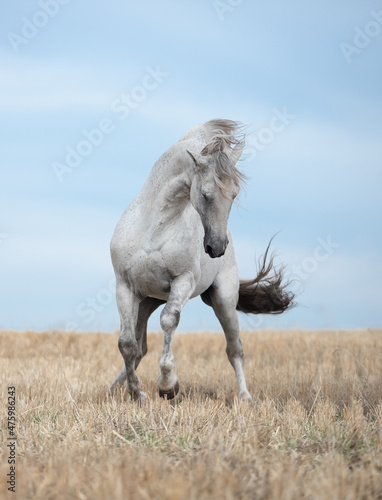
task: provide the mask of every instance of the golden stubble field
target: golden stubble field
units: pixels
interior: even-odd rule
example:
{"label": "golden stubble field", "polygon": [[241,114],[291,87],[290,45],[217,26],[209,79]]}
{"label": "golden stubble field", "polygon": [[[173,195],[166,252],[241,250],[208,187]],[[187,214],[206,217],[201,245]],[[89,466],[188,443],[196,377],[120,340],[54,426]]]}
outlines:
{"label": "golden stubble field", "polygon": [[[242,334],[246,357],[246,372],[249,389],[253,397],[253,405],[238,402],[235,377],[225,354],[225,342],[222,334],[176,334],[174,349],[181,390],[174,402],[161,400],[157,394],[156,383],[162,339],[160,334],[149,334],[149,352],[137,370],[148,397],[147,403],[140,407],[121,394],[113,399],[107,395],[107,389],[121,368],[121,357],[117,348],[117,335],[0,332],[1,394],[1,415],[0,498],[37,499],[174,499],[368,499],[382,499],[382,330],[345,332],[261,331]],[[16,455],[16,493],[7,492],[6,476],[9,471],[7,440],[7,386],[16,387],[17,442]]]}

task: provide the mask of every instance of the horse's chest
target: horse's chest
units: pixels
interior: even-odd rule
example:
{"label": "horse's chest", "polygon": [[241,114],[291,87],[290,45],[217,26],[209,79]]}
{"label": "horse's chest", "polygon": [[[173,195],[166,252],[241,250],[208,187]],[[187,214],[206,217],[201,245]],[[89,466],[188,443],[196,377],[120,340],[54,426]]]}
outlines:
{"label": "horse's chest", "polygon": [[186,257],[178,253],[170,254],[164,250],[160,251],[149,251],[141,250],[134,256],[132,264],[127,271],[129,282],[140,295],[145,296],[153,296],[162,299],[167,299],[171,287],[171,283],[175,277],[191,270],[195,267],[191,259]]}
{"label": "horse's chest", "polygon": [[183,214],[170,227],[160,223],[152,224],[137,237],[127,238],[129,251],[125,257],[125,266],[124,273],[130,288],[138,295],[155,297],[167,301],[171,288],[172,281],[177,277],[187,273],[195,283],[195,291],[194,296],[203,292],[213,281],[219,266],[218,259],[211,259],[203,250],[203,228],[199,219],[191,209]]}

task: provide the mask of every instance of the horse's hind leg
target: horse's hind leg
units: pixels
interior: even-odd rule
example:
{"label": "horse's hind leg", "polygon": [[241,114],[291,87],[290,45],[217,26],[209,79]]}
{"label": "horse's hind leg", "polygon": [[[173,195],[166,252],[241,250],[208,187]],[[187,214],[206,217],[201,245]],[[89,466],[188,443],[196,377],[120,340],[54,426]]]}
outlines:
{"label": "horse's hind leg", "polygon": [[247,389],[244,371],[244,354],[242,344],[239,335],[239,323],[236,310],[238,286],[229,286],[232,279],[232,273],[230,277],[222,275],[216,284],[215,284],[207,291],[211,300],[214,311],[224,331],[226,339],[226,352],[229,360],[234,369],[238,385],[239,393],[239,398],[242,400],[251,401],[251,397]]}
{"label": "horse's hind leg", "polygon": [[[135,368],[136,370],[141,360],[147,352],[147,323],[150,316],[164,301],[153,298],[147,297],[139,304],[139,309],[135,335],[136,337],[138,348],[138,355],[135,360]],[[125,383],[126,379],[126,367],[124,365],[120,373],[110,388],[110,392],[112,395],[117,387]]]}
{"label": "horse's hind leg", "polygon": [[109,393],[112,395],[114,395],[116,390],[126,382],[126,368],[124,364],[123,367],[119,374],[109,389]]}
{"label": "horse's hind leg", "polygon": [[136,360],[135,368],[136,370],[140,362],[147,352],[147,326],[148,320],[152,313],[161,305],[165,303],[165,301],[149,297],[146,297],[139,305],[139,310],[137,323],[136,330],[136,338],[139,348],[139,354]]}
{"label": "horse's hind leg", "polygon": [[184,306],[192,294],[194,287],[194,281],[192,275],[188,274],[184,276],[179,276],[172,281],[169,298],[161,314],[160,320],[164,335],[163,347],[160,360],[160,375],[158,380],[159,394],[162,397],[167,397],[167,399],[173,399],[179,390],[178,378],[174,372],[174,359],[172,349],[172,342],[174,334],[180,318],[180,314]]}
{"label": "horse's hind leg", "polygon": [[119,336],[118,346],[125,363],[125,370],[122,370],[112,387],[117,383],[123,382],[126,377],[127,389],[133,399],[144,401],[146,395],[140,391],[140,383],[135,371],[136,361],[140,356],[140,349],[136,337],[136,329],[140,299],[133,294],[125,283],[121,281],[117,282],[116,293],[117,303],[119,311],[121,323],[120,338]]}

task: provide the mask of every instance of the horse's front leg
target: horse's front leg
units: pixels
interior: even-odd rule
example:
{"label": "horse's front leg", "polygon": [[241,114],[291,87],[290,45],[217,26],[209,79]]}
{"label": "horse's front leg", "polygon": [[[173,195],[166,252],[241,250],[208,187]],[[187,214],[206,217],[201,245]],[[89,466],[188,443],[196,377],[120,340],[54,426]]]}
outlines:
{"label": "horse's front leg", "polygon": [[[138,355],[135,359],[135,370],[136,370],[141,360],[147,352],[147,323],[149,318],[153,311],[163,303],[163,301],[148,297],[146,297],[139,305],[139,309],[137,322],[135,332],[138,348]],[[110,394],[114,394],[117,388],[126,383],[126,369],[125,363],[120,373],[112,385],[109,390]]]}
{"label": "horse's front leg", "polygon": [[174,371],[174,358],[172,350],[172,342],[175,331],[180,319],[180,314],[184,306],[194,291],[195,283],[194,277],[189,273],[174,279],[171,285],[171,291],[167,302],[161,314],[160,320],[164,335],[163,347],[160,360],[160,375],[158,381],[159,395],[168,399],[173,399],[179,390],[179,385],[177,377]]}
{"label": "horse's front leg", "polygon": [[118,308],[120,316],[121,324],[120,336],[118,342],[118,346],[125,363],[125,369],[120,374],[112,387],[117,383],[122,382],[126,377],[127,390],[133,399],[144,402],[146,397],[144,393],[140,391],[140,383],[135,371],[137,360],[141,358],[141,350],[136,338],[136,329],[140,299],[133,294],[125,283],[121,281],[117,281],[116,294]]}

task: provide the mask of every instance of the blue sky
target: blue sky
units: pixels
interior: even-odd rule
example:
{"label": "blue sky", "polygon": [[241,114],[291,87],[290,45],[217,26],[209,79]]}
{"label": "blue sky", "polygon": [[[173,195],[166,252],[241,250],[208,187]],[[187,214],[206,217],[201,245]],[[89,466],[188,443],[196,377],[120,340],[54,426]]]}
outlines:
{"label": "blue sky", "polygon": [[[241,277],[249,278],[256,273],[256,261],[273,235],[280,231],[272,246],[296,283],[298,308],[277,317],[240,317],[242,328],[352,328],[381,326],[381,224],[382,102],[381,98],[382,2],[320,1],[272,1],[265,3],[235,0],[182,2],[178,1],[109,2],[78,0],[5,1],[0,21],[1,182],[0,187],[0,329],[72,329],[80,331],[116,331],[119,321],[114,296],[113,273],[109,255],[109,241],[121,213],[137,194],[156,159],[193,125],[215,118],[235,119],[247,125],[247,148],[240,166],[250,178],[240,198],[241,207],[232,209],[230,223]],[[211,309],[195,298],[184,308],[179,331],[220,329]],[[149,327],[159,330],[159,313],[154,313]],[[83,143],[91,137],[94,144]]]}

